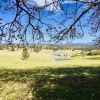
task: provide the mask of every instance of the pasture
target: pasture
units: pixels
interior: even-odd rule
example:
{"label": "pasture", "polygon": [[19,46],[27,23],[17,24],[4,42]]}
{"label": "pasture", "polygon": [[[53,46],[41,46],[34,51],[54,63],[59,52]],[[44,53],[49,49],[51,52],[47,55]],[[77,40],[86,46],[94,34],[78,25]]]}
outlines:
{"label": "pasture", "polygon": [[[82,67],[87,66],[99,66],[100,64],[99,59],[100,61],[100,56],[87,56],[83,57],[79,56],[74,57],[66,56],[55,56],[53,55],[54,53],[52,50],[43,50],[38,53],[32,52],[30,52],[30,56],[29,59],[25,60],[22,60],[22,52],[21,50],[12,52],[13,51],[8,51],[4,50],[6,51],[0,51],[0,70],[1,68],[5,69],[3,68],[8,69],[24,69],[39,68],[37,67],[41,68],[45,68],[44,67],[48,68],[51,67],[49,68],[54,67],[52,68],[57,67],[66,67],[71,66],[69,67],[73,66],[71,67],[75,66],[73,67],[84,66]],[[56,62],[54,59],[57,58],[68,58],[73,60],[69,60],[67,61],[68,60],[61,62]],[[56,52],[56,53],[58,52],[62,52],[66,53],[67,50],[63,50],[63,51],[60,50]],[[72,53],[72,50],[67,51],[71,53]],[[76,54],[76,51],[75,52]]]}
{"label": "pasture", "polygon": [[[79,56],[74,57],[66,56],[53,56],[54,52],[51,50],[43,50],[38,53],[30,52],[30,58],[26,60],[21,60],[22,56],[21,55],[22,51],[21,50],[12,52],[4,50],[0,50],[0,100],[99,100],[100,96],[100,56],[83,56],[85,57]],[[53,60],[56,58],[67,58],[72,60],[60,61],[58,61],[60,62]],[[64,51],[58,51],[55,53],[59,52],[63,52],[66,53],[66,50],[62,50]],[[72,52],[71,50],[67,51],[68,52]]]}

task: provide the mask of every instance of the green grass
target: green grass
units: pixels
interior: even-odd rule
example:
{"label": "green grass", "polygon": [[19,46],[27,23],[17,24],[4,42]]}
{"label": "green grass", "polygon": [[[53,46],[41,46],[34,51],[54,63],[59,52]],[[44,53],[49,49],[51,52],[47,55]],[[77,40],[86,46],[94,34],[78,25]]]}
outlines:
{"label": "green grass", "polygon": [[95,60],[100,60],[100,57],[91,57],[89,58],[86,59]]}
{"label": "green grass", "polygon": [[100,67],[94,67],[96,68],[91,67],[87,67],[81,68],[83,67],[79,67],[75,68],[52,68],[40,69],[22,70],[17,70],[19,69],[14,70],[10,70],[4,69],[0,70],[0,99],[3,100],[74,100],[99,100],[100,98]]}
{"label": "green grass", "polygon": [[22,60],[21,57],[21,51],[10,52],[6,51],[0,51],[0,100],[99,100],[100,98],[100,62],[99,60],[100,56],[93,56],[79,57],[81,56],[76,57],[72,57],[70,61],[59,62],[55,62],[53,58],[57,58],[52,55],[54,51],[48,51],[44,50],[38,53],[31,53],[30,58],[27,60]]}
{"label": "green grass", "polygon": [[[61,67],[69,67],[69,66],[71,67],[84,66],[82,67],[87,66],[94,66],[92,67],[98,66],[100,65],[100,61],[99,60],[95,60],[95,58],[96,57],[100,57],[100,56],[96,56],[92,56],[93,60],[90,59],[88,59],[92,57],[91,56],[87,57],[88,56],[82,57],[81,56],[75,57],[61,57],[53,56],[53,53],[55,52],[48,50],[42,50],[41,52],[37,53],[31,52],[30,55],[29,59],[25,60],[20,59],[22,58],[22,52],[21,50],[13,52],[9,51],[1,51],[0,49],[0,69],[4,68],[7,69],[28,69],[35,68],[39,67],[37,68],[43,67],[41,68],[46,67],[51,67],[52,65],[53,69],[55,66],[56,68]],[[62,62],[57,62],[53,59],[55,58],[64,58],[73,59],[71,60],[70,60]],[[63,51],[56,51],[59,52],[66,52],[67,50]],[[73,52],[71,51],[69,50],[69,52]]]}

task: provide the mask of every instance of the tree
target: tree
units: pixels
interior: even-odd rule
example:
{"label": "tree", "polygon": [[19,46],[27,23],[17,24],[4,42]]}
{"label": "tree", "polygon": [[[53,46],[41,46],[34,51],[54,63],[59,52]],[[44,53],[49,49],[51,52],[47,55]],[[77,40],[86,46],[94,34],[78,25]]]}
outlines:
{"label": "tree", "polygon": [[[10,44],[12,44],[15,40],[19,40],[19,42],[24,44],[28,44],[30,40],[34,43],[36,41],[44,41],[45,37],[45,33],[49,36],[51,41],[61,41],[69,39],[72,40],[76,38],[80,38],[80,37],[84,36],[84,29],[85,25],[86,27],[88,26],[91,31],[90,34],[93,35],[97,36],[97,38],[94,43],[100,45],[100,0],[43,0],[42,4],[40,5],[39,5],[37,0],[0,0],[0,15],[1,13],[0,20],[0,42],[5,41]],[[5,21],[3,17],[2,16],[5,15],[8,13],[12,13],[11,15],[13,16],[10,21],[6,22]],[[52,17],[55,13],[56,12],[57,12],[63,16],[65,17],[61,20],[60,21],[53,17]],[[86,17],[87,21],[84,23],[82,23],[85,17]],[[69,12],[70,7],[73,7],[73,11]],[[29,41],[27,37],[29,33],[30,39]],[[47,22],[49,21],[49,20],[53,22],[53,24]],[[67,21],[71,23],[70,24],[66,24]],[[73,3],[74,5],[74,6],[72,5]],[[45,31],[42,30],[45,29]],[[45,22],[44,20],[45,17]],[[65,5],[66,3],[66,7]],[[55,25],[56,23],[56,27]]]}
{"label": "tree", "polygon": [[40,52],[42,50],[42,46],[34,46],[33,51],[36,53]]}
{"label": "tree", "polygon": [[22,54],[22,58],[25,60],[28,59],[30,55],[27,48],[25,47],[24,46]]}

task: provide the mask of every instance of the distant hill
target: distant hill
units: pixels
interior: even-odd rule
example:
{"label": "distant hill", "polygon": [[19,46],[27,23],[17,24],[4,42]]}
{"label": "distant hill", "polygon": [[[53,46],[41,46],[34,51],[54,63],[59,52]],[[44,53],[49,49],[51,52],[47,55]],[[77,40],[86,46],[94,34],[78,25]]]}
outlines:
{"label": "distant hill", "polygon": [[[34,44],[39,46],[41,45],[42,46],[46,45],[49,46],[93,46],[93,44],[91,43],[74,43],[68,44],[70,43],[62,44],[55,44],[51,43],[53,44],[49,43],[44,43],[42,44]],[[3,46],[8,44],[3,44],[5,43],[1,44],[0,45]],[[33,44],[29,44],[30,46],[35,45]],[[18,46],[17,42],[16,44],[12,44],[16,46],[17,44]],[[10,43],[10,45],[11,45],[11,44]],[[21,45],[22,45],[22,44],[21,43]]]}
{"label": "distant hill", "polygon": [[73,43],[71,44],[42,44],[44,45],[57,46],[93,46],[93,44],[91,43]]}

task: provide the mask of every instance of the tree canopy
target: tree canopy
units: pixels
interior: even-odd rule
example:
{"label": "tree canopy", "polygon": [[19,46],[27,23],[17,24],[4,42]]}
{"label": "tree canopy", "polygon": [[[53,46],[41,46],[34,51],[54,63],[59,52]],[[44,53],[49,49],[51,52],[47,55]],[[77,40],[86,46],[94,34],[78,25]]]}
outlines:
{"label": "tree canopy", "polygon": [[[90,34],[96,37],[97,38],[93,41],[96,45],[100,45],[100,0],[37,0],[0,0],[0,42],[2,42],[4,41],[10,44],[12,44],[15,40],[21,42],[25,44],[28,44],[30,41],[34,43],[36,41],[44,41],[48,40],[45,38],[49,37],[50,39],[50,41],[55,41],[57,42],[67,40],[69,39],[72,40],[76,38],[82,38],[80,37],[84,36],[84,30],[87,26],[89,30],[90,31],[86,34]],[[7,15],[11,16],[8,21],[6,18]],[[57,18],[56,15],[57,14],[62,17]]]}

